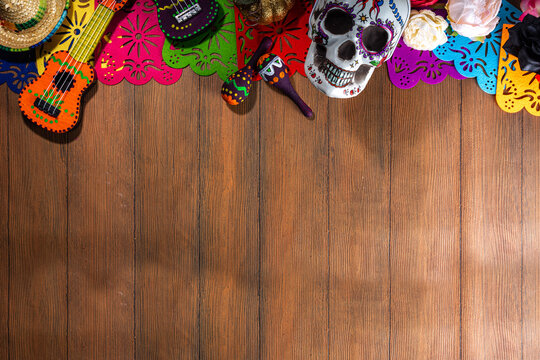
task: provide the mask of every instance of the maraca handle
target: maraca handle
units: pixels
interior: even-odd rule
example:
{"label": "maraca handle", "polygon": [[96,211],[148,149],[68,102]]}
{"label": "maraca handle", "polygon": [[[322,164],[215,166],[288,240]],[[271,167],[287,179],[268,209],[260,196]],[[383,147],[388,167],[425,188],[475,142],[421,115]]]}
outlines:
{"label": "maraca handle", "polygon": [[272,39],[269,37],[264,37],[261,42],[259,46],[249,61],[246,65],[247,68],[247,66],[251,66],[251,68],[255,68],[257,62],[261,56],[269,51],[273,44]]}
{"label": "maraca handle", "polygon": [[314,114],[312,110],[302,99],[295,90],[294,90],[287,94],[289,95],[289,96],[298,107],[304,115],[308,118],[312,118]]}

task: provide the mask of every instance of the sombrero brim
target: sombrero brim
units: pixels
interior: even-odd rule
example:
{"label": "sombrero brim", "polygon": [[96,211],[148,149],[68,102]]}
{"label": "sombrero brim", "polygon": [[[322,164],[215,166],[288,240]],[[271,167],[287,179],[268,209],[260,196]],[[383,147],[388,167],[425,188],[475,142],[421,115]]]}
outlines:
{"label": "sombrero brim", "polygon": [[29,29],[19,31],[15,31],[0,25],[0,49],[16,52],[25,51],[38,46],[51,38],[61,25],[67,14],[67,10],[69,6],[69,0],[48,0],[47,9],[41,21],[37,24]]}

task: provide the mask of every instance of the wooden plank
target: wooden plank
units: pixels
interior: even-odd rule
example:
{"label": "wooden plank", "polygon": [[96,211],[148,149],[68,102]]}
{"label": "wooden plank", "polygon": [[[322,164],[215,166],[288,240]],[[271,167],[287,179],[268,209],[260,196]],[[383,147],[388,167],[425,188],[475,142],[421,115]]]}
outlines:
{"label": "wooden plank", "polygon": [[387,95],[392,90],[385,71],[376,71],[365,91],[353,100],[331,99],[329,106],[329,137],[331,153],[330,174],[330,359],[384,359],[388,357],[389,335],[389,259],[388,255],[389,237],[389,208],[390,170],[389,166],[390,144],[391,109],[388,105]]}
{"label": "wooden plank", "polygon": [[252,94],[247,103],[237,108],[229,108],[218,94],[222,81],[216,76],[209,78],[200,78],[200,193],[200,256],[201,288],[200,311],[201,359],[256,359],[259,355],[258,295],[259,277],[258,179],[259,143],[259,107],[257,90]]}
{"label": "wooden plank", "polygon": [[460,215],[460,83],[453,79],[446,79],[443,85],[433,86],[421,83],[412,90],[403,91],[393,87],[392,95],[391,214],[391,242],[390,247],[391,269],[391,326],[390,359],[458,359],[460,350],[460,265],[459,261]]}
{"label": "wooden plank", "polygon": [[9,359],[9,341],[9,220],[9,149],[8,126],[10,119],[8,112],[8,102],[9,90],[6,84],[0,87],[0,359]]}
{"label": "wooden plank", "polygon": [[135,88],[135,143],[136,153],[135,168],[136,180],[135,203],[136,235],[136,359],[197,359],[199,354],[198,309],[199,273],[198,265],[199,245],[198,214],[199,181],[198,126],[199,78],[190,71],[185,70],[179,83],[167,87],[154,83]]}
{"label": "wooden plank", "polygon": [[522,292],[523,302],[523,360],[537,360],[540,354],[540,239],[540,119],[524,112],[523,123],[523,190],[522,194],[523,210],[523,284]]}
{"label": "wooden plank", "polygon": [[491,97],[482,92],[474,81],[463,81],[462,170],[462,335],[463,359],[502,359],[509,360],[521,358],[521,223],[521,157],[522,145],[521,128],[522,114],[513,115],[502,112]]}
{"label": "wooden plank", "polygon": [[133,155],[133,87],[125,82],[113,87],[97,84],[87,98],[82,123],[70,136],[68,160],[69,168],[69,294],[69,359],[134,359],[134,347],[134,251],[133,196],[134,192]]}
{"label": "wooden plank", "polygon": [[18,95],[10,92],[8,98],[9,144],[9,181],[10,185],[9,204],[10,269],[9,354],[11,359],[49,359],[53,360],[66,359],[67,351],[67,302],[66,298],[67,284],[67,191],[66,136],[49,134],[22,118],[18,105]]}
{"label": "wooden plank", "polygon": [[327,359],[329,350],[328,331],[328,247],[329,243],[328,206],[328,99],[304,78],[296,75],[293,79],[298,92],[316,113],[314,121],[306,119],[289,99],[266,84],[261,84],[261,281],[261,350],[263,359]]}

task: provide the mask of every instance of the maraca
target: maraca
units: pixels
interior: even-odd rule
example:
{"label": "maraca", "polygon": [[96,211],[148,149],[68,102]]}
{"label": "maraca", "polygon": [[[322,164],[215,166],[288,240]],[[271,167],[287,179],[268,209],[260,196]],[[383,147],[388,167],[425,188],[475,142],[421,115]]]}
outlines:
{"label": "maraca", "polygon": [[293,101],[299,108],[306,117],[311,118],[313,117],[313,112],[305,102],[300,97],[294,89],[290,81],[289,74],[289,68],[279,56],[271,53],[267,53],[260,57],[257,64],[257,69],[263,80],[282,91],[286,95],[293,100]]}
{"label": "maraca", "polygon": [[231,105],[237,105],[244,101],[248,96],[250,92],[253,77],[255,74],[255,67],[260,56],[269,51],[272,45],[272,40],[268,37],[264,37],[259,45],[259,46],[247,64],[229,77],[222,85],[221,93],[224,100]]}

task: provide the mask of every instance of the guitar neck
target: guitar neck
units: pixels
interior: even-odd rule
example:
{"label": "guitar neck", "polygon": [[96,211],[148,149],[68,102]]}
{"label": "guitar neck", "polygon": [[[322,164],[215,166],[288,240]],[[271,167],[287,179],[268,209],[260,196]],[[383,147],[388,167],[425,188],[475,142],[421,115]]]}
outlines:
{"label": "guitar neck", "polygon": [[76,60],[84,63],[88,62],[104,33],[114,14],[114,11],[105,6],[100,4],[94,12],[90,20],[86,26],[81,36],[69,52],[72,57]]}

